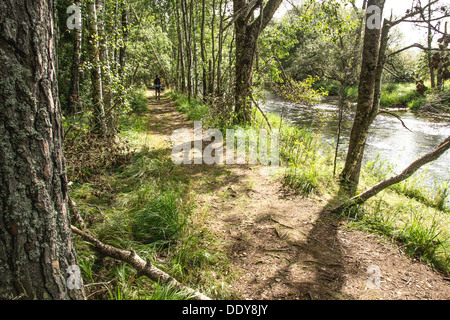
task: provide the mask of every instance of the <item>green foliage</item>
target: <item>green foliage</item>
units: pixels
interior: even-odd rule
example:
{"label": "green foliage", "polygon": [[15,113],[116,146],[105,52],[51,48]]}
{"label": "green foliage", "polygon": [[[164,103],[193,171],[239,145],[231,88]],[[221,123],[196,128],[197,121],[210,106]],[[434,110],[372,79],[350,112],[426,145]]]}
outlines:
{"label": "green foliage", "polygon": [[428,224],[424,217],[419,212],[412,210],[410,219],[403,227],[401,235],[398,237],[400,241],[404,243],[408,253],[412,256],[418,256],[427,261],[432,261],[435,256],[437,250],[444,242],[448,242],[450,239],[442,239],[441,236],[442,232],[439,221],[434,218],[432,219],[430,224]]}
{"label": "green foliage", "polygon": [[[450,198],[448,182],[435,182],[435,187],[431,188],[427,186],[426,181],[428,177],[428,173],[426,170],[417,173],[408,179],[392,186],[389,189],[393,190],[399,194],[403,195],[409,198],[414,199],[428,206],[437,208],[442,211],[447,211],[448,209],[446,203]],[[395,166],[388,161],[381,159],[378,154],[375,159],[367,162],[365,169],[366,178],[372,186],[379,182],[395,175]]]}
{"label": "green foliage", "polygon": [[152,244],[164,245],[177,240],[180,236],[184,227],[186,226],[186,214],[181,211],[176,198],[172,193],[166,192],[159,195],[154,199],[148,200],[146,204],[141,209],[131,213],[131,223],[133,236],[135,240],[145,244],[154,243]]}
{"label": "green foliage", "polygon": [[[389,108],[390,107],[394,108],[399,107],[408,108],[415,111],[421,108],[426,102],[427,98],[422,96],[418,93],[416,89],[416,85],[412,83],[387,83],[382,86],[382,92],[380,98],[380,106]],[[356,101],[358,96],[358,86],[354,86],[347,89],[347,96],[351,101]]]}
{"label": "green foliage", "polygon": [[147,98],[146,96],[147,90],[146,90],[142,88],[138,88],[140,89],[135,89],[128,93],[126,97],[126,106],[130,108],[133,113],[140,114],[144,113],[148,111],[147,104]]}
{"label": "green foliage", "polygon": [[189,120],[195,121],[199,121],[201,120],[205,123],[209,122],[210,114],[210,107],[206,105],[200,101],[192,98],[189,100],[188,96],[180,94],[172,93],[171,98],[176,101],[175,105],[178,111],[187,114]]}
{"label": "green foliage", "polygon": [[313,194],[322,194],[331,192],[333,188],[333,176],[330,156],[332,155],[331,149],[322,143],[320,134],[314,132],[306,128],[299,128],[286,123],[275,123],[281,120],[276,118],[274,126],[280,126],[280,152],[282,163],[286,168],[282,176],[283,185],[299,193],[306,196]]}
{"label": "green foliage", "polygon": [[321,102],[328,94],[324,89],[325,88],[314,89],[313,84],[318,81],[318,77],[314,78],[309,76],[306,80],[302,81],[297,81],[290,79],[285,83],[277,87],[275,87],[275,91],[280,95],[286,99],[297,103],[316,104]]}
{"label": "green foliage", "polygon": [[133,66],[134,70],[129,70],[135,74],[133,78],[136,85],[144,87],[151,88],[156,75],[160,76],[164,86],[166,86],[172,80],[165,77],[169,76],[168,72],[172,67],[172,63],[170,54],[172,44],[168,33],[163,30],[163,26],[156,22],[156,17],[150,15],[145,17],[140,21],[141,25],[137,28],[133,28],[131,32],[131,37],[133,45],[129,47],[130,58],[140,63],[137,65]]}
{"label": "green foliage", "polygon": [[450,256],[447,251],[450,247],[450,238],[445,222],[446,218],[441,216],[439,212],[434,212],[428,209],[419,208],[417,204],[399,199],[391,199],[389,194],[389,200],[381,198],[374,200],[362,207],[354,209],[350,215],[353,219],[353,224],[357,227],[395,240],[403,249],[408,256],[415,258],[428,263],[437,269],[448,273],[450,269]]}
{"label": "green foliage", "polygon": [[396,85],[391,84],[388,90],[383,90],[381,96],[380,101],[380,105],[384,107],[407,107],[411,103],[417,99],[421,98],[420,94],[418,93],[414,84]]}

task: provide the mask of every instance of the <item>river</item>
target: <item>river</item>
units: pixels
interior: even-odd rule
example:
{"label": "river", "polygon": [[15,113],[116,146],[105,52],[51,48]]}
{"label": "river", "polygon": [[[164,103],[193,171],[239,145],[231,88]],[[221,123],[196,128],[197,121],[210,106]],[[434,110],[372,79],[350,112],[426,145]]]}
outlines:
{"label": "river", "polygon": [[[396,109],[392,112],[401,117],[405,124],[412,132],[407,130],[396,117],[386,114],[380,114],[371,127],[367,143],[364,161],[373,160],[378,154],[381,159],[388,160],[394,167],[396,172],[400,172],[410,164],[424,154],[433,150],[445,139],[450,135],[450,122],[446,120],[434,119],[421,117],[407,110]],[[307,106],[287,101],[274,95],[267,93],[267,100],[261,107],[266,112],[278,114],[283,114],[283,118],[291,123],[301,127],[308,127],[314,130],[321,130],[325,143],[334,144],[337,138],[338,124],[338,107],[331,103],[325,103],[312,106]],[[429,186],[434,186],[434,182],[450,181],[450,151],[447,151],[444,155],[426,167],[427,173],[424,178]],[[340,153],[345,156],[355,110],[347,110],[344,115]]]}

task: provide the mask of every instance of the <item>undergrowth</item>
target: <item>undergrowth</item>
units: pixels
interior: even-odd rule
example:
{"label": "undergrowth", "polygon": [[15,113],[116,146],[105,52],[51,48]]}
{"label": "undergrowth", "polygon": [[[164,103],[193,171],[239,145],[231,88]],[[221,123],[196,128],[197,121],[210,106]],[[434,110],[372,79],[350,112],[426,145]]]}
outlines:
{"label": "undergrowth", "polygon": [[[75,170],[69,171],[72,184],[70,192],[72,199],[76,202],[89,229],[98,239],[106,243],[125,250],[134,249],[143,259],[150,258],[155,266],[165,271],[184,284],[194,287],[206,294],[220,299],[231,298],[228,288],[226,276],[217,277],[210,275],[223,270],[222,275],[229,274],[227,260],[221,252],[214,250],[215,239],[203,226],[203,221],[193,216],[196,195],[190,191],[191,180],[182,169],[173,164],[168,143],[154,138],[147,129],[149,115],[142,108],[142,95],[138,92],[136,110],[124,116],[120,122],[120,148],[97,150],[113,158],[115,150],[121,150],[121,161],[111,162],[108,166],[98,165],[85,175],[81,175]],[[149,299],[174,300],[191,298],[185,293],[154,282],[137,274],[135,270],[126,264],[97,254],[88,243],[76,236],[76,248],[88,299],[103,299],[126,300]],[[86,163],[83,158],[75,158],[69,157],[69,166],[82,168]],[[70,140],[75,144],[81,141],[81,133],[79,139]]]}

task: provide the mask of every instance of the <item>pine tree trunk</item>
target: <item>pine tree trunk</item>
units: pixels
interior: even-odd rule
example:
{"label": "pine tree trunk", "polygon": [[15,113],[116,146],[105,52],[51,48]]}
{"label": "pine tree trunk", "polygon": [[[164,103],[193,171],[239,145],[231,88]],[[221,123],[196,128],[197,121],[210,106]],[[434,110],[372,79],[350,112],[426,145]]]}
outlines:
{"label": "pine tree trunk", "polygon": [[0,282],[0,299],[84,299],[82,290],[69,290],[66,277],[68,268],[77,265],[77,256],[74,248],[67,203],[68,199],[65,166],[62,150],[62,120],[57,88],[55,46],[56,38],[53,13],[53,1],[43,0],[26,1],[22,0],[3,0],[0,12],[0,71],[5,76],[0,83]]}

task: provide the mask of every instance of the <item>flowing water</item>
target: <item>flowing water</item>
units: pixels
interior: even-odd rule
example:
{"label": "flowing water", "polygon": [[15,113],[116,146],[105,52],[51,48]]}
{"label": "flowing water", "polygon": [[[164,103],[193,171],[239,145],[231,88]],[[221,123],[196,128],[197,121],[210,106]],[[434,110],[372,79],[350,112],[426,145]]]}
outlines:
{"label": "flowing water", "polygon": [[[364,161],[374,160],[378,154],[381,159],[386,160],[393,165],[395,172],[400,172],[410,164],[424,154],[433,150],[445,139],[450,135],[450,122],[446,120],[424,118],[405,110],[395,110],[394,113],[401,117],[405,124],[412,132],[407,130],[396,117],[386,114],[380,114],[371,127],[366,148]],[[310,106],[301,105],[284,100],[271,94],[267,94],[267,100],[262,107],[264,111],[281,115],[287,121],[301,127],[308,127],[314,130],[321,130],[325,141],[335,146],[338,129],[338,106],[331,103],[327,103]],[[426,167],[426,183],[431,187],[435,185],[435,181],[450,181],[450,151],[447,151],[444,155]],[[355,110],[346,110],[343,121],[340,150],[340,154],[345,157]]]}

